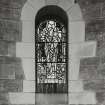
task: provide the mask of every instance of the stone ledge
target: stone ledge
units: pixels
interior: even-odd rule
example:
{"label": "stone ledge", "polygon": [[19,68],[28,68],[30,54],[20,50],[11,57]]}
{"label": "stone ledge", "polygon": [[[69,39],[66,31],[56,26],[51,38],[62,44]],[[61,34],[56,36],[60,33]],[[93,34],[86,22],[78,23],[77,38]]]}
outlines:
{"label": "stone ledge", "polygon": [[76,105],[80,104],[83,105],[81,104],[86,104],[84,105],[88,104],[92,105],[90,104],[97,104],[96,97],[96,96],[95,92],[84,92],[82,93],[70,93],[68,94],[69,98],[69,104],[73,104],[71,105],[76,104],[78,104]]}
{"label": "stone ledge", "polygon": [[23,104],[35,104],[35,93],[8,93],[10,103],[14,105],[15,103],[16,105]]}
{"label": "stone ledge", "polygon": [[68,95],[66,94],[36,94],[36,103],[34,104],[39,105],[67,105],[68,101]]}
{"label": "stone ledge", "polygon": [[35,105],[35,93],[0,93],[0,105]]}

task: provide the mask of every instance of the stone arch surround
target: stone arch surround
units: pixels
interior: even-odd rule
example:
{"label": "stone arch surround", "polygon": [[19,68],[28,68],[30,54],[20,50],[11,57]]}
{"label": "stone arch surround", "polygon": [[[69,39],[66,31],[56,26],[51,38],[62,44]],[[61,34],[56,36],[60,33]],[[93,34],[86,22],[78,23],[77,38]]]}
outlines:
{"label": "stone arch surround", "polygon": [[[34,47],[35,39],[35,17],[38,11],[38,10],[47,5],[56,5],[60,7],[66,11],[69,19],[69,33],[68,31],[69,39],[69,68],[68,66],[69,71],[68,78],[69,76],[68,98],[68,104],[96,104],[95,93],[86,91],[83,89],[83,85],[82,81],[79,77],[79,71],[80,63],[80,59],[86,57],[94,57],[96,53],[96,42],[94,41],[85,42],[85,24],[84,19],[83,19],[81,10],[79,6],[79,5],[74,3],[74,0],[59,0],[61,1],[55,0],[28,0],[22,9],[21,17],[22,25],[22,42],[18,42],[16,45],[16,55],[17,57],[21,57],[24,71],[25,77],[25,79],[23,83],[23,92],[21,93],[11,93],[10,95],[10,99],[12,104],[17,104],[17,100],[18,102],[18,104],[35,104],[35,45]],[[45,102],[43,99],[43,103]]]}

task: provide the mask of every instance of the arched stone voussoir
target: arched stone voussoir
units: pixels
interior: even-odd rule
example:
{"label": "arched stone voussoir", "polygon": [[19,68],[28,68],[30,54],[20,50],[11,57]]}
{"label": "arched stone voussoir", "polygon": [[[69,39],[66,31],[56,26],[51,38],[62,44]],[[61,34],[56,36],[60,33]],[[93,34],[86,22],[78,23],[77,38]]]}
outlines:
{"label": "arched stone voussoir", "polygon": [[34,10],[31,5],[29,5],[26,1],[26,3],[22,9],[21,16],[21,20],[23,21],[27,21],[34,20],[35,17]]}
{"label": "arched stone voussoir", "polygon": [[45,0],[46,5],[57,5],[58,4],[60,0]]}
{"label": "arched stone voussoir", "polygon": [[74,4],[76,5],[72,6],[72,8],[71,8],[67,11],[68,19],[69,17],[69,22],[74,21],[84,21],[81,9],[80,8],[79,4]]}
{"label": "arched stone voussoir", "polygon": [[22,9],[21,16],[21,20],[25,21],[23,20],[29,20],[34,21],[35,19],[35,17],[37,13],[41,8],[45,6],[45,1],[43,0],[28,0],[25,4],[23,8]]}
{"label": "arched stone voussoir", "polygon": [[74,0],[60,0],[58,4],[57,5],[66,11],[71,8],[74,4]]}

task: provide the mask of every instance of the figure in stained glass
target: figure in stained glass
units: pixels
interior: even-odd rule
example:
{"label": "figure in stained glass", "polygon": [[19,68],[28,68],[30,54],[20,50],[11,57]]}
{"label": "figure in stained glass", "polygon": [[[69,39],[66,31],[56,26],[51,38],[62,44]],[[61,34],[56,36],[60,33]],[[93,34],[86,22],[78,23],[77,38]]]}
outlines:
{"label": "figure in stained glass", "polygon": [[55,20],[47,20],[45,21],[44,21],[40,23],[38,28],[37,31],[37,41],[36,45],[37,49],[37,61],[36,59],[37,63],[37,83],[66,83],[66,69],[67,65],[66,61],[67,57],[66,52],[67,45],[66,40],[66,30],[63,24]]}

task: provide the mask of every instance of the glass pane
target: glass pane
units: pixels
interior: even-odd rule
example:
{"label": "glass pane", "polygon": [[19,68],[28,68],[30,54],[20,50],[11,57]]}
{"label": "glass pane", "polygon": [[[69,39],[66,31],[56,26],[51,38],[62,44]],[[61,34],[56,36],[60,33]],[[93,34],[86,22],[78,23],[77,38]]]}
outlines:
{"label": "glass pane", "polygon": [[66,64],[64,63],[37,63],[37,77],[38,75],[37,79],[37,83],[66,83]]}
{"label": "glass pane", "polygon": [[53,93],[54,92],[66,92],[67,90],[67,47],[66,30],[64,26],[61,22],[53,20],[47,20],[40,23],[37,29],[36,44],[36,58],[37,80],[37,89],[36,87],[37,92],[49,93],[49,92]]}
{"label": "glass pane", "polygon": [[37,62],[66,62],[66,43],[38,43],[36,47],[37,47]]}
{"label": "glass pane", "polygon": [[66,42],[66,35],[65,34],[66,32],[63,24],[58,23],[60,22],[50,21],[45,21],[43,22],[39,25],[39,27],[37,33],[38,34],[37,39],[38,42]]}

